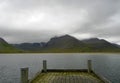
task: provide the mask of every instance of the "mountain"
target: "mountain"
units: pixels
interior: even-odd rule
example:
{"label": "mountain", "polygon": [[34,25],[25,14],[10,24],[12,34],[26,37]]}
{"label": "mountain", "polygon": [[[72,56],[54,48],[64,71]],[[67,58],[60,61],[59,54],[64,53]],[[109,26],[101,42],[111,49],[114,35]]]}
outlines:
{"label": "mountain", "polygon": [[18,52],[22,52],[22,51],[16,48],[9,44],[2,38],[0,38],[0,53],[11,53]]}
{"label": "mountain", "polygon": [[83,42],[89,47],[91,51],[102,52],[109,52],[116,51],[120,51],[120,48],[117,46],[103,39],[93,38],[89,39],[83,40],[81,41]]}
{"label": "mountain", "polygon": [[119,49],[120,47],[120,45],[113,43],[112,44],[118,47]]}
{"label": "mountain", "polygon": [[74,52],[72,53],[77,52],[120,52],[120,48],[119,45],[111,43],[103,39],[94,38],[83,40],[79,40],[69,35],[64,35],[59,37],[55,37],[51,38],[47,43],[42,42],[44,43],[28,43],[16,44],[12,45],[15,46],[17,48],[31,52],[54,52],[52,53],[57,52]]}
{"label": "mountain", "polygon": [[58,37],[54,37],[49,40],[51,41],[48,41],[43,49],[45,50],[43,51],[54,52],[75,52],[82,51],[83,47],[84,49],[85,44],[79,40],[69,35],[65,35]]}
{"label": "mountain", "polygon": [[46,44],[45,42],[39,43],[28,43],[14,44],[13,45],[14,47],[30,52],[77,52],[78,50],[82,50],[79,48],[83,48],[84,44],[84,43],[73,37],[68,35],[63,35],[65,36],[55,37],[51,38]]}
{"label": "mountain", "polygon": [[68,49],[71,48],[69,49],[76,47],[80,47],[84,46],[84,43],[73,37],[68,35],[63,35],[65,36],[51,38],[50,41],[47,42],[46,45],[47,48],[57,48],[64,49]]}
{"label": "mountain", "polygon": [[26,43],[16,44],[12,44],[13,46],[19,49],[27,51],[37,51],[42,50],[40,49],[46,45],[46,43],[44,42],[40,42],[42,43]]}

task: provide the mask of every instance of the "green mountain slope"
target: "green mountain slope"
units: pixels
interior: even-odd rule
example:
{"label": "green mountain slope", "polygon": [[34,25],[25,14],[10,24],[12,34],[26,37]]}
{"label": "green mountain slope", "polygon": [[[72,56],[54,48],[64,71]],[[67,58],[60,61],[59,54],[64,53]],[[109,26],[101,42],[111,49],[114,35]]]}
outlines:
{"label": "green mountain slope", "polygon": [[0,38],[0,53],[11,53],[22,52],[22,51],[18,49],[7,43],[4,39]]}
{"label": "green mountain slope", "polygon": [[93,38],[89,39],[88,39],[81,41],[83,42],[90,48],[89,51],[100,52],[113,52],[116,51],[114,52],[120,51],[120,48],[117,46],[103,39]]}

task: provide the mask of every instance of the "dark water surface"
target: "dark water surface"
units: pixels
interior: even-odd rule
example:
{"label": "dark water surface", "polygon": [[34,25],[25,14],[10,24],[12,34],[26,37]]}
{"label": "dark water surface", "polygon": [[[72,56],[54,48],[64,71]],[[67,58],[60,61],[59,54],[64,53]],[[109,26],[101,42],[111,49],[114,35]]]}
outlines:
{"label": "dark water surface", "polygon": [[93,70],[102,75],[114,83],[120,83],[120,54],[113,54],[95,53],[62,53],[53,53],[55,54],[49,53],[43,53],[45,54],[39,53],[41,54],[0,54],[0,83],[20,83],[20,68],[29,67],[29,78],[30,78],[34,77],[35,73],[36,73],[42,69],[42,62],[43,60],[47,60],[48,64],[48,68],[61,69],[65,68],[74,69],[82,69],[87,68],[87,60],[90,59],[93,61]]}

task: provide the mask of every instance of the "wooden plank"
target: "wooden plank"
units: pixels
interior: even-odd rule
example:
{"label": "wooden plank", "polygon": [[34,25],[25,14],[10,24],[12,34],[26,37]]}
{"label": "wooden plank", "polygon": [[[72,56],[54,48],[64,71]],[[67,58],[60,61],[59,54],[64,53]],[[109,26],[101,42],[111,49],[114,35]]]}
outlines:
{"label": "wooden plank", "polygon": [[74,71],[70,72],[66,71],[67,72],[63,71],[64,72],[53,72],[41,73],[40,76],[39,74],[37,78],[35,78],[34,82],[31,83],[105,83],[103,82],[102,82],[97,78],[93,75],[86,72],[77,72],[79,71],[73,72]]}

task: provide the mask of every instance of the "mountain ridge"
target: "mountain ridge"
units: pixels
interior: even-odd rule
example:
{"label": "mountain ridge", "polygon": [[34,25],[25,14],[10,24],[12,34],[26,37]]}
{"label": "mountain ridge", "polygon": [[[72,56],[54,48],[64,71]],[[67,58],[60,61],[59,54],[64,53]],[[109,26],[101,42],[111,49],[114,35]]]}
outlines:
{"label": "mountain ridge", "polygon": [[96,38],[92,38],[84,40],[79,40],[74,37],[73,37],[69,35],[62,35],[64,36],[55,37],[51,38],[48,42],[44,43],[46,42],[40,43],[36,43],[37,47],[36,45],[36,48],[34,45],[35,43],[28,43],[31,45],[27,46],[31,48],[32,49],[27,49],[21,48],[23,44],[12,45],[20,49],[32,52],[54,52],[52,53],[57,52],[120,52],[120,50],[119,46],[118,46],[115,44],[113,44],[103,39]]}
{"label": "mountain ridge", "polygon": [[103,39],[96,38],[92,38],[83,40],[79,40],[76,38],[69,35],[62,35],[64,36],[55,37],[51,38],[48,42],[32,43],[28,43],[14,44],[10,44],[7,42],[2,38],[0,38],[0,53],[27,53],[25,52],[30,53],[73,53],[88,52],[120,52],[120,46],[116,44],[112,43],[109,42]]}

